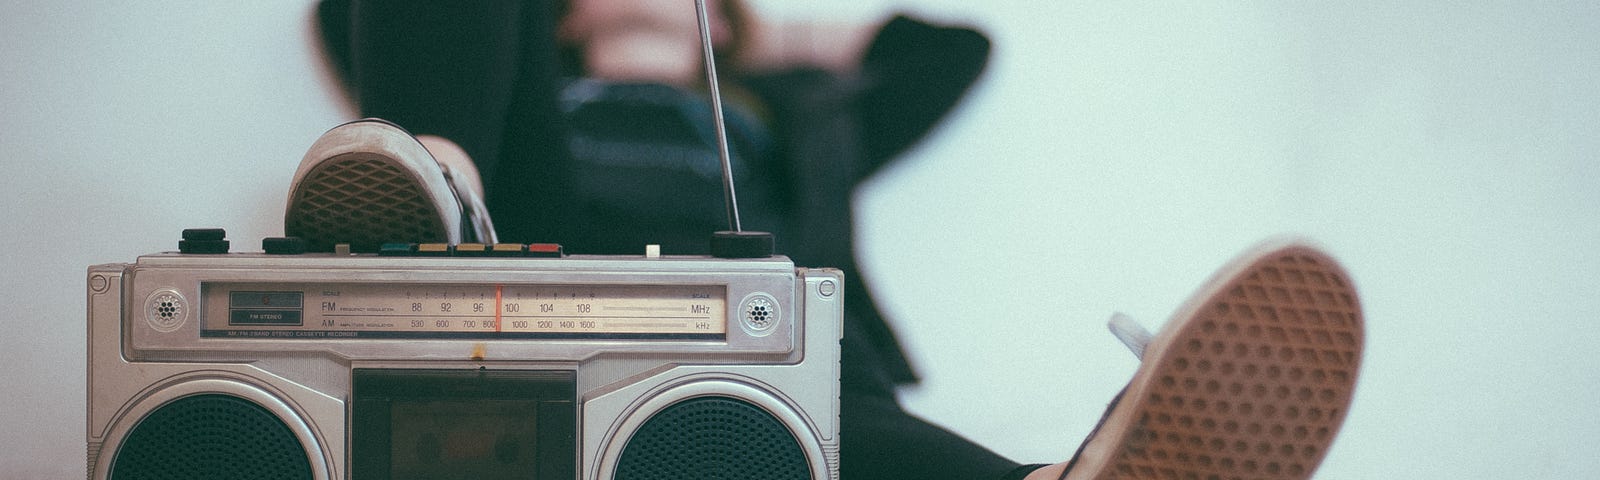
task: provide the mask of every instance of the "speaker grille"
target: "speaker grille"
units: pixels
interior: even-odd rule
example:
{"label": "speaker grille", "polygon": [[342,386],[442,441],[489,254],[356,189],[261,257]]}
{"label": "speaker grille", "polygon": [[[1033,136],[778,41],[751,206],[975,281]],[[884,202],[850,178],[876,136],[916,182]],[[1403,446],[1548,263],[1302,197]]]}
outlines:
{"label": "speaker grille", "polygon": [[297,438],[281,420],[258,405],[233,396],[218,394],[201,394],[182,398],[161,407],[140,421],[124,440],[110,469],[110,480],[162,479],[167,480],[210,479],[312,479],[312,474],[308,458]]}
{"label": "speaker grille", "polygon": [[731,479],[806,480],[811,478],[809,464],[795,436],[771,414],[747,402],[725,397],[703,397],[683,401],[664,409],[645,422],[627,443],[619,459],[615,478],[619,480],[678,480]]}

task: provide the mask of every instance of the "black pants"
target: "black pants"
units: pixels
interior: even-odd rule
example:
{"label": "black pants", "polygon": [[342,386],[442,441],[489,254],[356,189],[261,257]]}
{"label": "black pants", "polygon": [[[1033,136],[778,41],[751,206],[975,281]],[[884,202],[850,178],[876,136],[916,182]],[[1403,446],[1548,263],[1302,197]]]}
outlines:
{"label": "black pants", "polygon": [[[699,239],[726,225],[722,217],[720,181],[658,165],[599,165],[573,154],[569,138],[580,129],[558,98],[565,78],[579,74],[573,56],[557,47],[553,29],[564,8],[560,3],[505,0],[470,2],[399,1],[368,8],[359,0],[326,0],[319,8],[327,51],[365,115],[388,119],[416,133],[441,135],[461,145],[479,166],[486,185],[486,199],[502,240],[521,242],[558,242],[577,253],[625,253],[610,250],[653,243],[675,245],[677,232]],[[847,271],[848,300],[842,356],[841,477],[847,480],[1019,478],[1038,466],[1022,466],[904,411],[894,397],[895,384],[915,380],[904,356],[873,304],[852,258],[849,198],[853,186],[915,140],[950,107],[981,70],[988,43],[973,31],[946,32],[902,17],[884,27],[868,55],[883,78],[850,84],[813,71],[749,78],[745,84],[772,114],[752,136],[771,136],[771,145],[747,141],[741,163],[754,179],[740,183],[747,224],[780,232],[779,250],[804,265],[833,266]],[[711,194],[713,209],[692,201],[667,223],[658,225],[660,202],[686,195]],[[921,44],[931,35],[966,46],[971,58],[962,63],[959,50]],[[697,244],[684,237],[679,253],[696,253]],[[598,185],[630,185],[620,197]],[[744,188],[752,183],[758,202],[747,200]]]}

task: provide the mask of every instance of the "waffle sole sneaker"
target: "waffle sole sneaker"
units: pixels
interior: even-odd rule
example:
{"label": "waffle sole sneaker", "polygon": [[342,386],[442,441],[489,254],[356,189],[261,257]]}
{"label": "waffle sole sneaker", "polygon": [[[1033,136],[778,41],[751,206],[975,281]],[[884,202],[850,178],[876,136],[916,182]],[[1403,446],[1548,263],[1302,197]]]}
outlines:
{"label": "waffle sole sneaker", "polygon": [[1328,451],[1349,409],[1362,357],[1364,322],[1357,294],[1345,270],[1327,254],[1298,240],[1280,240],[1256,247],[1224,267],[1174,315],[1143,351],[1141,367],[1061,476],[1067,480],[1152,479],[1309,479]]}
{"label": "waffle sole sneaker", "polygon": [[305,239],[309,251],[333,251],[336,244],[348,244],[354,252],[374,252],[387,242],[437,242],[455,244],[463,242],[463,215],[461,205],[441,166],[417,139],[401,127],[380,119],[362,119],[337,126],[324,133],[310,148],[297,169],[291,187],[285,212],[285,235]]}

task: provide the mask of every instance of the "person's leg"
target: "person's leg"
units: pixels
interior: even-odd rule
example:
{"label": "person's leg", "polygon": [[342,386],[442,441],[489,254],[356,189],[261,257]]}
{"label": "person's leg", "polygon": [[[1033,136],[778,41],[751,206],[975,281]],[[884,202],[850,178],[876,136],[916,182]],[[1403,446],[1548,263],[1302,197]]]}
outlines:
{"label": "person's leg", "polygon": [[491,0],[479,2],[438,2],[419,0],[374,3],[352,0],[345,7],[337,0],[329,0],[322,7],[323,16],[348,16],[348,31],[338,31],[338,18],[324,18],[325,40],[332,56],[346,58],[349,81],[362,115],[390,120],[417,134],[438,136],[459,145],[478,168],[488,209],[500,218],[500,237],[519,242],[543,241],[530,226],[540,223],[536,214],[561,197],[559,184],[550,182],[546,163],[560,163],[565,154],[555,84],[561,68],[553,33],[559,6],[550,1]]}
{"label": "person's leg", "polygon": [[381,118],[402,125],[413,133],[438,135],[458,143],[476,160],[485,176],[493,178],[509,102],[518,71],[522,2],[515,0],[493,0],[478,2],[439,2],[416,0],[376,2],[352,0],[349,11],[350,76],[355,99],[363,116]]}
{"label": "person's leg", "polygon": [[583,228],[575,225],[585,219],[570,217],[571,181],[567,168],[571,157],[568,148],[566,122],[558,104],[561,80],[564,68],[555,31],[562,12],[562,1],[543,0],[523,2],[520,13],[515,79],[506,105],[505,126],[498,139],[500,159],[493,174],[485,174],[486,202],[497,221],[496,225],[503,241],[524,243],[547,242],[567,242],[554,229],[558,226]]}
{"label": "person's leg", "polygon": [[864,342],[864,336],[848,318],[842,347],[841,450],[840,479],[845,480],[937,480],[944,479],[957,480],[1018,479],[1039,466],[1017,464],[967,439],[906,412],[894,398],[893,383],[877,352]]}
{"label": "person's leg", "polygon": [[832,266],[846,271],[846,328],[842,344],[841,447],[840,478],[844,480],[950,479],[973,480],[1018,479],[1039,465],[1021,465],[963,437],[905,411],[895,398],[896,385],[915,381],[915,376],[888,325],[876,309],[866,282],[855,267],[850,201],[853,185],[870,169],[861,149],[859,121],[852,108],[854,88],[849,80],[817,70],[798,70],[741,79],[763,100],[771,114],[781,154],[788,159],[776,178],[787,184],[786,203],[776,206],[789,225],[788,237],[777,239],[796,264]]}

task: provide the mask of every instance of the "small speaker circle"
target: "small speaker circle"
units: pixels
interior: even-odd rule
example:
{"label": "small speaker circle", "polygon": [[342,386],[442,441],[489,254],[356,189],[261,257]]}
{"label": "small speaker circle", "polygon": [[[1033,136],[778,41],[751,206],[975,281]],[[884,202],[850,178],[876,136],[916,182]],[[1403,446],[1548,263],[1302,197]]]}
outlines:
{"label": "small speaker circle", "polygon": [[782,312],[776,299],[769,294],[757,292],[746,296],[740,305],[739,312],[742,328],[750,335],[760,337],[771,334],[782,319]]}
{"label": "small speaker circle", "polygon": [[187,317],[187,305],[183,296],[174,290],[166,289],[152,293],[147,299],[144,310],[147,322],[152,329],[165,333],[175,331],[183,325]]}

